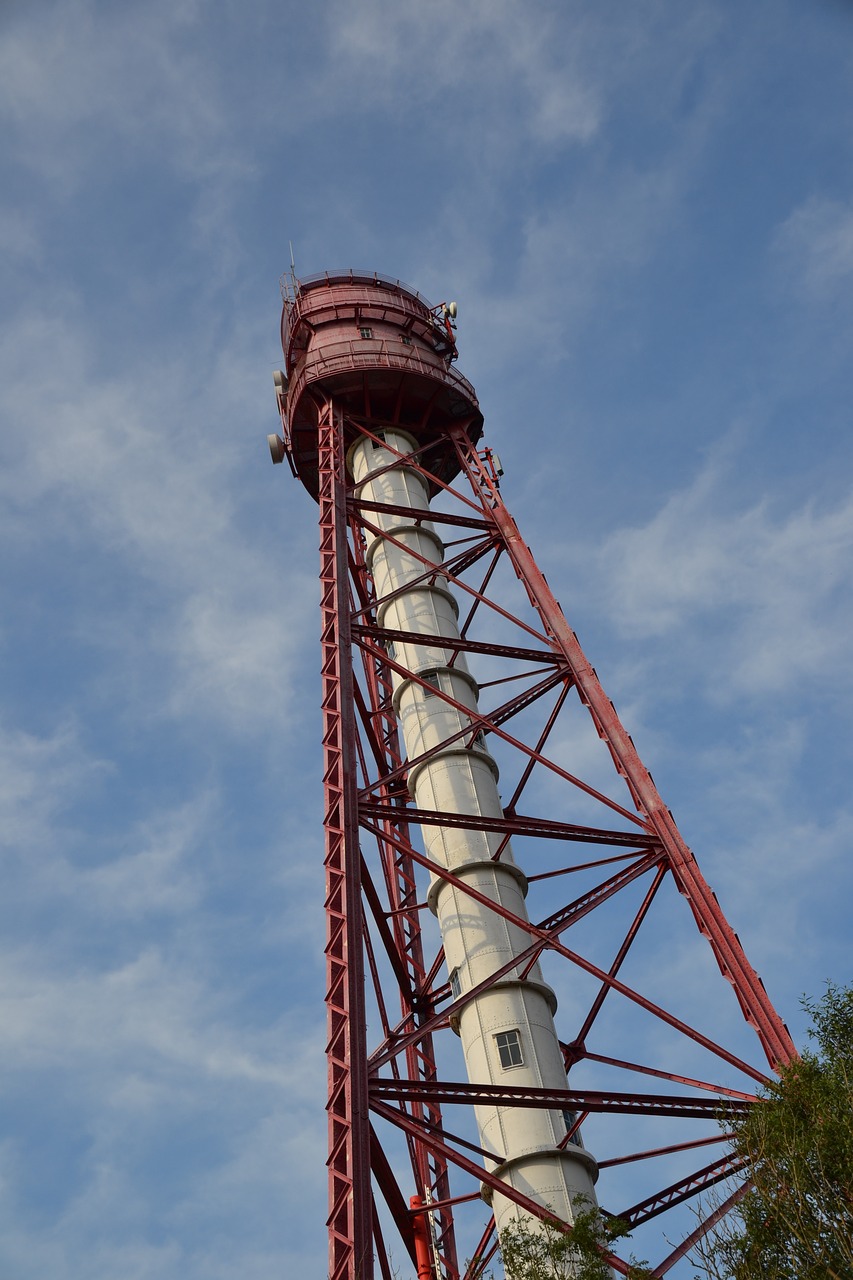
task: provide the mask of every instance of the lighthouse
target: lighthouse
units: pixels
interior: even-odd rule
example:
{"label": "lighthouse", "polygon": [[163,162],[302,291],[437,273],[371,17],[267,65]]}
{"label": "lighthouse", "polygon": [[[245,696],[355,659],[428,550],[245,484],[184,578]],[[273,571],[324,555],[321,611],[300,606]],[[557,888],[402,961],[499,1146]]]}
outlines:
{"label": "lighthouse", "polygon": [[[269,439],[273,461],[287,465],[319,506],[320,650],[325,852],[329,1275],[334,1280],[390,1280],[393,1230],[421,1280],[474,1280],[513,1220],[536,1232],[544,1220],[569,1234],[577,1212],[597,1205],[639,1227],[737,1172],[728,1156],[710,1152],[723,1110],[749,1105],[767,1072],[795,1055],[789,1036],[503,500],[500,462],[483,440],[484,419],[474,388],[457,369],[456,305],[431,303],[401,281],[371,273],[339,272],[285,280],[282,331],[284,367],[273,375],[282,431]],[[627,980],[634,940],[650,925],[667,884],[687,906],[755,1036],[760,1065]],[[597,1046],[603,1008],[619,1001],[726,1070],[726,1081],[634,1057],[630,1042]],[[617,802],[551,751],[556,728],[571,702],[601,738],[625,797]],[[636,1115],[705,1126],[695,1139],[662,1140],[647,1151],[586,1150],[585,1118],[602,1116],[625,1129]],[[573,945],[572,929],[630,902],[627,923],[606,961]],[[543,773],[579,800],[577,813],[526,811],[533,776]],[[646,1193],[626,1207],[603,1198],[607,1173],[628,1166],[650,1170]],[[543,959],[569,972],[560,989],[579,992],[567,1028]],[[661,1277],[687,1255],[689,1232],[653,1264]],[[528,904],[533,883],[556,886],[546,914],[531,915]],[[522,588],[526,613],[497,586],[502,563]],[[479,1205],[484,1221],[460,1249],[460,1219]],[[571,1075],[580,1066],[601,1071],[600,1088],[576,1088]],[[517,850],[521,843],[544,851],[530,866]],[[426,916],[436,920],[441,945],[432,946]],[[675,1152],[682,1163],[673,1177],[664,1170]],[[624,1275],[628,1264],[611,1254],[610,1265]],[[453,1118],[464,1107],[474,1127]],[[400,1173],[400,1142],[410,1171]]]}

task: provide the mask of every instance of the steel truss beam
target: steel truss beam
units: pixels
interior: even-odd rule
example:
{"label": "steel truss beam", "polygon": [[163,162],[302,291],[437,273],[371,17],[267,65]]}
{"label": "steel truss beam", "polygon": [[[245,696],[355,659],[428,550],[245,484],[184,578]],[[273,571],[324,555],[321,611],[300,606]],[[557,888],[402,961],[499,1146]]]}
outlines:
{"label": "steel truss beam", "polygon": [[325,816],[327,1030],[329,1171],[329,1280],[353,1280],[354,1274],[368,1270],[372,1254],[373,1217],[370,1199],[359,1190],[369,1184],[369,1119],[367,1105],[366,1032],[357,800],[352,657],[348,631],[349,593],[343,568],[347,560],[346,486],[342,423],[331,402],[321,417],[319,435],[320,517],[321,651]]}
{"label": "steel truss beam", "polygon": [[[649,1169],[648,1194],[625,1213],[633,1225],[642,1224],[739,1170],[727,1156],[675,1179],[666,1176],[666,1159],[720,1140],[716,1120],[755,1102],[754,1093],[676,1070],[674,1064],[640,1065],[595,1043],[604,1008],[618,999],[743,1076],[751,1089],[766,1072],[667,1010],[621,976],[669,881],[687,901],[771,1068],[795,1056],[790,1038],[715,899],[503,502],[493,466],[469,441],[464,423],[446,428],[443,453],[455,451],[461,475],[452,486],[427,468],[437,446],[406,458],[443,497],[435,510],[417,512],[358,499],[345,472],[345,446],[360,431],[378,438],[384,422],[348,416],[332,398],[319,397],[322,692],[326,846],[330,1280],[371,1280],[376,1254],[382,1280],[389,1279],[392,1230],[423,1280],[465,1280],[492,1256],[497,1246],[490,1217],[471,1235],[469,1269],[459,1264],[454,1216],[472,1208],[481,1183],[499,1189],[530,1213],[548,1214],[494,1177],[466,1117],[457,1135],[445,1126],[442,1109],[491,1105],[558,1109],[574,1116],[564,1141],[570,1141],[586,1117],[623,1116],[706,1123],[693,1140],[667,1141],[647,1151],[607,1153],[602,1169],[637,1164]],[[512,682],[512,691],[455,736],[465,747],[484,732],[515,768],[502,819],[418,809],[405,786],[414,761],[404,760],[392,703],[392,676],[425,683],[388,651],[424,637],[378,626],[376,594],[364,550],[383,513],[431,521],[447,540],[448,556],[440,571],[463,607],[461,638],[437,637],[433,643],[486,668],[484,695]],[[539,958],[564,964],[594,989],[562,1044],[567,1067],[598,1063],[607,1079],[621,1072],[627,1088],[543,1090],[464,1084],[451,1078],[459,1061],[450,1027],[461,1003],[452,997],[440,949],[423,921],[427,871],[525,931],[529,940],[522,954],[465,995],[467,1000]],[[511,839],[528,844],[530,885],[552,887],[540,924],[525,923],[425,856],[412,828],[433,826],[479,829],[499,836],[498,859]],[[568,715],[588,714],[629,792],[626,805],[569,771],[550,747],[557,725]],[[603,814],[601,825],[518,810],[543,776]],[[563,940],[590,918],[618,923],[611,950],[602,962]],[[530,602],[523,615],[498,584],[498,566],[510,566]],[[636,1077],[645,1073],[700,1093],[637,1093]],[[654,1269],[661,1277],[693,1246],[677,1245]],[[575,893],[557,894],[566,877],[579,877]],[[437,567],[423,560],[422,582],[434,580]],[[579,857],[587,845],[601,851],[600,858]],[[368,1046],[367,1019],[380,1030]],[[615,1271],[626,1275],[628,1264],[613,1256]]]}
{"label": "steel truss beam", "polygon": [[731,1100],[725,1104],[714,1098],[693,1098],[680,1095],[624,1094],[477,1085],[460,1082],[434,1082],[428,1086],[418,1081],[372,1078],[370,1086],[370,1099],[408,1101],[430,1096],[445,1104],[457,1103],[553,1109],[583,1110],[589,1113],[608,1112],[698,1118],[718,1117],[724,1113],[740,1112],[746,1109],[747,1102]]}

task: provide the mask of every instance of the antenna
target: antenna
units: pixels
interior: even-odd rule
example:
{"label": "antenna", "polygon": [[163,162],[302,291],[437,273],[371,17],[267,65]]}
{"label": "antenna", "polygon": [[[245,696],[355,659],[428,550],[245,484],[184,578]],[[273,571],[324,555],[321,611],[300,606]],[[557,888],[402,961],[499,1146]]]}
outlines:
{"label": "antenna", "polygon": [[294,253],[292,241],[289,241],[290,257],[290,265],[291,279],[295,289],[296,282]]}

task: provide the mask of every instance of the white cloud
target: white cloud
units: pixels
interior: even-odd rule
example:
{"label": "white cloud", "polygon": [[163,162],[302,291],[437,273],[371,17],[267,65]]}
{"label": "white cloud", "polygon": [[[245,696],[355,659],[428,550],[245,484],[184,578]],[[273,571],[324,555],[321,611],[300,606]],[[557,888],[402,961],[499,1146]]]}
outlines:
{"label": "white cloud", "polygon": [[[849,756],[846,726],[853,675],[849,641],[853,620],[849,565],[853,548],[853,495],[741,500],[742,487],[733,482],[739,459],[730,442],[724,442],[691,483],[673,493],[646,522],[614,531],[600,547],[566,550],[578,593],[605,618],[624,660],[611,658],[603,672],[604,682],[663,792],[749,955],[789,1018],[796,1018],[798,993],[845,966],[845,905],[849,900],[849,853],[853,819],[846,792],[835,785]],[[626,708],[620,688],[633,693],[635,704]]]}
{"label": "white cloud", "polygon": [[[150,663],[153,655],[165,655],[171,665],[161,707],[147,703],[144,715],[185,713],[191,709],[240,727],[270,716],[285,721],[293,680],[292,658],[314,625],[312,567],[283,559],[272,545],[267,560],[237,524],[241,438],[229,439],[227,427],[258,369],[246,366],[243,354],[208,368],[206,351],[197,356],[202,377],[188,385],[186,370],[167,365],[150,375],[144,359],[104,375],[94,371],[95,357],[80,325],[30,311],[6,335],[0,353],[3,382],[0,405],[10,425],[4,442],[8,460],[1,483],[7,538],[31,553],[53,538],[74,549],[82,564],[94,554],[109,558],[126,573],[125,617],[87,615],[84,642],[112,650],[114,663]],[[260,432],[256,448],[258,468],[265,465]],[[126,676],[123,697],[133,696],[134,680]],[[50,429],[45,428],[45,406],[50,405]],[[145,587],[135,599],[134,583]]]}
{"label": "white cloud", "polygon": [[111,833],[106,851],[91,839],[84,850],[70,811],[97,800],[117,771],[111,762],[93,757],[85,748],[74,726],[66,725],[43,737],[5,728],[0,731],[0,819],[8,901],[32,906],[61,902],[62,909],[114,919],[129,916],[139,918],[150,912],[185,910],[195,903],[200,888],[187,863],[213,818],[212,796],[203,795],[171,810],[165,807],[136,823],[120,823],[118,834]]}
{"label": "white cloud", "polygon": [[851,675],[848,638],[853,617],[849,570],[853,539],[853,494],[831,506],[814,497],[792,510],[777,509],[767,500],[733,511],[726,495],[726,467],[712,461],[687,488],[675,493],[645,525],[618,530],[607,538],[596,558],[596,585],[618,630],[628,638],[666,637],[674,641],[690,628],[689,643],[703,652],[708,683],[733,692],[746,690],[758,694],[776,694],[803,681],[820,682],[822,671],[832,670],[834,679]]}
{"label": "white cloud", "polygon": [[[1,1257],[12,1275],[35,1276],[46,1265],[51,1275],[157,1277],[164,1267],[193,1277],[231,1275],[238,1258],[240,1274],[256,1275],[288,1253],[287,1233],[295,1256],[304,1244],[304,1231],[285,1233],[281,1209],[301,1205],[305,1221],[322,1198],[323,1170],[322,1055],[322,1028],[307,1036],[295,1016],[272,1018],[258,1030],[179,956],[148,949],[123,966],[98,972],[78,967],[62,974],[46,967],[34,950],[18,955],[0,954],[0,1000],[4,1029],[4,1095],[15,1099],[26,1135],[42,1096],[62,1099],[62,1133],[76,1151],[74,1169],[57,1203],[33,1204],[25,1190],[37,1157],[17,1135],[6,1140],[0,1160]],[[316,1213],[317,1244],[321,1243],[321,1212]]]}
{"label": "white cloud", "polygon": [[[239,1275],[258,1280],[272,1273],[307,1274],[319,1267],[323,1250],[322,1214],[312,1212],[324,1195],[322,1099],[280,1089],[244,1075],[222,1083],[195,1069],[181,1083],[155,1081],[149,1069],[144,1078],[118,1074],[108,1046],[103,1059],[88,1062],[89,1094],[82,1097],[69,1083],[68,1069],[79,1066],[73,1058],[50,1079],[62,1090],[64,1130],[74,1132],[80,1150],[60,1201],[34,1209],[22,1191],[31,1175],[32,1153],[16,1138],[7,1140],[0,1151],[0,1260],[8,1274],[22,1277],[48,1274],[61,1278],[79,1275],[104,1280],[120,1275],[150,1280],[172,1273],[198,1280]],[[300,1231],[287,1230],[289,1214],[302,1216]],[[316,1218],[313,1240],[304,1224]]]}
{"label": "white cloud", "polygon": [[239,168],[239,155],[227,147],[228,123],[210,66],[193,46],[204,8],[195,0],[149,4],[144,11],[103,8],[87,0],[71,0],[67,3],[44,6],[40,23],[22,19],[9,21],[0,44],[0,114],[17,136],[17,157],[67,194],[76,188],[89,165],[105,144],[130,146],[152,158],[165,159],[196,177],[221,171],[224,162]]}
{"label": "white cloud", "polygon": [[813,195],[791,213],[776,233],[773,249],[801,291],[813,299],[825,299],[849,291],[849,279],[853,274],[853,204],[846,204],[823,196]]}
{"label": "white cloud", "polygon": [[[255,1032],[228,1009],[227,993],[216,993],[186,957],[150,947],[119,967],[96,970],[79,967],[62,973],[41,964],[35,949],[0,956],[0,993],[5,1039],[4,1072],[65,1068],[92,1102],[106,1101],[114,1093],[121,1106],[150,1106],[157,1098],[225,1082],[285,1090],[295,1102],[313,1098],[316,1084],[306,1066],[318,1056],[320,1032],[310,1038],[282,1021]],[[141,1092],[128,1087],[138,1077],[145,1083]],[[289,1042],[288,1052],[283,1051],[282,1036]]]}
{"label": "white cloud", "polygon": [[439,0],[428,6],[400,6],[385,0],[371,0],[358,6],[336,3],[329,24],[334,72],[358,79],[361,100],[394,99],[397,109],[420,109],[427,103],[438,108],[442,119],[449,119],[471,102],[472,92],[494,98],[501,117],[518,117],[509,137],[498,132],[492,141],[516,143],[522,130],[541,143],[586,141],[599,131],[602,107],[600,94],[586,76],[582,54],[587,25],[581,12],[575,13],[571,39],[567,41],[565,27],[541,9],[532,21],[530,7],[515,0],[476,0],[462,6],[452,0]]}
{"label": "white cloud", "polygon": [[[307,1029],[298,1010],[282,1013],[279,1002],[261,1017],[246,990],[256,978],[243,948],[234,967],[219,953],[235,925],[209,909],[204,878],[216,884],[218,852],[207,849],[220,816],[214,795],[205,794],[130,822],[117,812],[109,833],[78,830],[78,815],[113,778],[112,767],[88,754],[72,726],[41,738],[9,730],[0,739],[0,819],[9,847],[4,867],[6,912],[34,927],[0,949],[0,1018],[4,1027],[3,1088],[17,1118],[0,1153],[0,1264],[15,1276],[161,1276],[163,1268],[196,1278],[242,1273],[259,1278],[292,1253],[296,1269],[305,1261],[303,1235],[287,1245],[279,1206],[304,1204],[306,1221],[322,1197],[323,1142],[322,1079],[323,1014]],[[39,1195],[29,1192],[39,1160],[43,1111],[61,1107],[61,1123],[50,1144],[60,1171],[39,1174]],[[170,1153],[157,1176],[150,1176],[147,1149]],[[290,938],[278,937],[263,944],[286,956]],[[211,1240],[222,1234],[222,1248],[211,1253]],[[162,1186],[176,1184],[168,1205]],[[317,1243],[321,1243],[322,1213],[317,1212]]]}
{"label": "white cloud", "polygon": [[53,825],[57,816],[71,800],[89,788],[98,788],[111,769],[108,761],[92,757],[82,748],[76,728],[69,722],[45,737],[0,725],[0,828],[2,845],[8,849],[27,850],[46,846],[54,837]]}
{"label": "white cloud", "polygon": [[84,906],[96,911],[108,910],[114,917],[128,915],[138,918],[151,911],[183,912],[197,905],[200,895],[199,876],[186,865],[188,855],[195,852],[204,831],[212,816],[210,798],[204,796],[173,811],[160,812],[143,821],[139,828],[126,834],[121,843],[128,850],[94,868],[79,870],[70,877],[69,891],[80,897]]}
{"label": "white cloud", "polygon": [[[323,6],[195,0],[120,7],[89,0],[49,0],[4,14],[0,69],[3,146],[20,206],[0,216],[0,240],[31,274],[0,351],[2,531],[8,544],[5,642],[23,687],[10,689],[0,813],[13,853],[3,867],[8,931],[0,959],[6,1037],[2,1073],[18,1133],[0,1151],[0,1270],[19,1280],[305,1275],[322,1273],[323,1131],[320,773],[317,728],[300,719],[316,683],[316,542],[312,504],[263,454],[263,434],[276,425],[266,366],[276,357],[274,259],[292,234],[305,270],[353,257],[462,294],[465,350],[490,373],[492,402],[529,373],[526,356],[563,358],[588,319],[618,328],[632,283],[655,290],[662,258],[698,273],[695,245],[709,234],[726,136],[712,129],[739,98],[731,74],[752,75],[762,14],[745,27],[711,3],[680,8],[644,0],[618,15],[585,2],[334,0]],[[715,697],[735,697],[759,720],[750,738],[737,718],[729,746],[698,751],[696,725],[680,739],[682,766],[708,794],[691,815],[721,832],[710,846],[735,913],[768,920],[758,950],[791,973],[790,937],[813,970],[849,933],[837,906],[832,939],[819,936],[850,838],[844,787],[811,813],[795,792],[814,736],[805,697],[830,681],[848,690],[850,502],[732,498],[726,464],[717,463],[645,521],[585,553],[590,597],[621,634],[617,703],[639,742],[672,765],[676,735],[654,700],[679,696],[668,669],[700,687],[698,717]],[[836,298],[849,274],[847,206],[815,200],[801,205],[778,235],[778,261],[799,290]],[[691,966],[697,941],[681,901],[687,944],[676,931],[634,954],[651,975]],[[567,766],[609,785],[607,758],[571,724],[553,735]],[[783,114],[804,90],[786,76],[805,56],[779,23],[779,63],[764,62],[765,86],[777,77]],[[573,460],[551,410],[538,425],[552,459]],[[560,413],[573,396],[564,364],[541,392]],[[727,211],[734,236],[755,219],[733,182]],[[42,626],[58,639],[63,665],[26,651]],[[602,387],[602,407],[627,434],[632,413]],[[652,465],[631,479],[643,487],[669,483]],[[709,340],[703,308],[692,308],[697,345]],[[744,147],[760,145],[748,111],[742,113]],[[823,745],[813,771],[843,769]],[[264,742],[276,769],[255,777]],[[748,321],[731,336],[752,353]]]}

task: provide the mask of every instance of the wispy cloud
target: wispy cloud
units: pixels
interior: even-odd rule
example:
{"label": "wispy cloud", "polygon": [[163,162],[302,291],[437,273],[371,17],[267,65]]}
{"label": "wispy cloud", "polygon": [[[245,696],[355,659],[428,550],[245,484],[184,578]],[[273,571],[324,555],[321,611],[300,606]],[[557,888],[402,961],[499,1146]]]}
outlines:
{"label": "wispy cloud", "polygon": [[45,737],[5,727],[0,731],[0,825],[5,845],[27,848],[42,841],[57,811],[88,782],[98,780],[109,767],[108,762],[89,757],[82,751],[74,728],[69,723]]}
{"label": "wispy cloud", "polygon": [[849,568],[853,539],[853,496],[832,503],[812,498],[791,509],[777,509],[769,498],[738,508],[727,497],[727,467],[737,465],[733,458],[721,465],[712,460],[686,488],[673,494],[646,524],[617,530],[607,538],[596,556],[596,590],[605,598],[613,623],[626,638],[666,637],[675,644],[689,626],[695,661],[705,661],[709,686],[734,693],[775,694],[806,682],[819,685],[822,671],[831,670],[835,681],[844,670],[850,675],[848,638],[853,615]]}
{"label": "wispy cloud", "polygon": [[[11,426],[5,440],[7,464],[0,486],[5,502],[5,533],[24,550],[55,539],[76,546],[81,560],[95,550],[140,585],[139,599],[124,598],[130,613],[119,631],[113,620],[82,638],[86,643],[126,649],[129,660],[146,663],[155,653],[172,666],[161,711],[184,714],[201,704],[238,724],[260,716],[286,717],[291,677],[287,656],[311,630],[313,590],[311,570],[290,561],[276,573],[253,552],[238,522],[240,455],[219,424],[238,398],[245,369],[220,364],[207,369],[206,352],[199,351],[200,384],[190,383],[171,361],[150,376],[144,359],[103,376],[83,323],[72,324],[31,311],[6,335],[0,355],[5,378],[0,403]],[[150,591],[155,583],[158,601],[156,629],[149,623]],[[51,404],[50,432],[45,435],[43,407]],[[259,466],[263,463],[260,432],[256,448]],[[149,704],[146,715],[157,714],[158,708]]]}
{"label": "wispy cloud", "polygon": [[783,263],[798,289],[813,300],[822,300],[844,293],[850,295],[850,278],[853,274],[853,205],[823,196],[813,195],[794,210],[778,229],[773,247],[778,259]]}
{"label": "wispy cloud", "polygon": [[[769,0],[746,18],[708,0],[687,7],[642,0],[618,12],[581,0],[434,0],[430,3],[182,0],[116,7],[89,0],[5,6],[0,44],[0,234],[4,319],[0,366],[3,693],[0,756],[4,891],[0,967],[5,1125],[0,1155],[0,1270],[18,1280],[163,1280],[323,1273],[322,858],[315,505],[264,453],[264,435],[277,427],[268,369],[278,359],[276,278],[293,237],[300,270],[357,264],[401,274],[428,295],[460,297],[464,371],[477,382],[493,439],[505,422],[523,463],[506,494],[535,548],[571,573],[591,654],[651,767],[678,782],[667,796],[738,926],[795,992],[844,956],[848,819],[849,573],[853,512],[845,448],[826,451],[827,484],[800,483],[791,414],[768,445],[760,486],[745,497],[736,450],[713,445],[692,481],[696,441],[674,457],[660,442],[682,436],[684,403],[713,404],[723,382],[737,401],[743,384],[710,360],[727,342],[760,363],[760,309],[746,310],[748,291],[771,278],[806,356],[786,362],[784,393],[812,409],[816,383],[844,419],[849,359],[824,373],[810,360],[845,307],[851,269],[850,192],[844,187],[842,42],[787,0],[768,54]],[[601,743],[578,725],[583,710],[552,736],[561,760],[607,789],[614,778]],[[610,453],[639,502],[579,494],[582,450]],[[661,366],[650,406],[644,369],[617,388],[613,370],[644,361],[646,328],[660,326]],[[567,509],[584,498],[608,513],[564,548]],[[689,933],[668,936],[667,964],[692,967],[700,943]],[[832,190],[813,184],[815,142],[838,161]],[[668,975],[653,944],[635,954],[641,978]],[[669,304],[690,330],[676,356],[670,352]],[[637,417],[660,415],[662,436],[647,447]],[[703,998],[702,965],[683,987],[683,1002]],[[582,420],[593,395],[607,441]],[[761,200],[745,165],[761,155]],[[753,400],[778,403],[779,387],[761,385]],[[534,777],[530,790],[548,806],[548,779]]]}
{"label": "wispy cloud", "polygon": [[2,1157],[4,1180],[2,1257],[6,1265],[56,1264],[50,1274],[108,1276],[117,1273],[153,1277],[166,1265],[191,1276],[225,1275],[246,1252],[249,1275],[260,1274],[260,1262],[285,1251],[280,1205],[303,1205],[322,1188],[321,1102],[312,1065],[321,1048],[286,1023],[260,1033],[229,1027],[221,1002],[211,990],[152,951],[119,970],[102,973],[41,974],[30,956],[23,965],[6,955],[0,961],[0,994],[5,1024],[4,1093],[20,1101],[35,1083],[62,1096],[63,1129],[74,1133],[73,1152],[65,1156],[74,1177],[33,1216],[24,1196],[37,1152],[8,1135]]}
{"label": "wispy cloud", "polygon": [[[487,117],[490,99],[502,117],[516,114],[534,140],[543,143],[588,141],[599,129],[602,109],[600,90],[590,82],[582,60],[587,17],[578,9],[572,40],[566,40],[565,26],[544,12],[532,23],[528,8],[516,0],[477,0],[461,8],[450,0],[440,0],[428,8],[395,6],[386,0],[370,0],[357,8],[335,3],[329,22],[335,73],[358,78],[361,94],[367,101],[393,98],[396,108],[410,113],[427,106],[447,122],[473,105],[480,121]],[[517,127],[505,141],[512,143],[517,139]]]}
{"label": "wispy cloud", "polygon": [[36,27],[25,16],[10,15],[0,47],[0,111],[17,137],[16,159],[71,194],[92,164],[100,159],[104,148],[129,145],[153,159],[156,155],[197,176],[219,169],[227,153],[230,164],[238,164],[238,155],[227,150],[227,122],[211,66],[193,45],[203,19],[202,7],[194,0],[149,5],[143,14],[101,8],[89,0],[72,0],[67,4],[50,6],[50,18]]}

